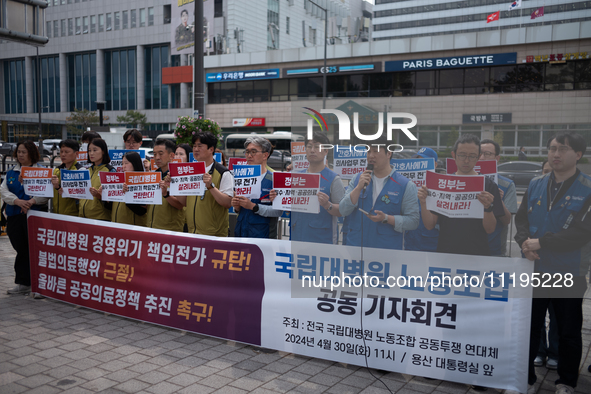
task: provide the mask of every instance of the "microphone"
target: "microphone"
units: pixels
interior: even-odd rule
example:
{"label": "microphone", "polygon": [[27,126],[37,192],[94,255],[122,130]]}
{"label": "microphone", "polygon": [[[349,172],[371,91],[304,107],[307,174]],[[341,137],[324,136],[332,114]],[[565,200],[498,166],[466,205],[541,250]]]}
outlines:
{"label": "microphone", "polygon": [[[367,167],[366,170],[372,171],[373,173],[374,165],[370,163]],[[364,184],[363,191],[365,191],[367,187],[367,183],[365,186]]]}

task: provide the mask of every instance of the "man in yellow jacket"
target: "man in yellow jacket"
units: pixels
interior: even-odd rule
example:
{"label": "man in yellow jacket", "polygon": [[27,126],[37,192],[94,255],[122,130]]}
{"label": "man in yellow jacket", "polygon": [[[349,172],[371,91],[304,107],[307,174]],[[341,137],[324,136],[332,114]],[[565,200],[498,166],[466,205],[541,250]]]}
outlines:
{"label": "man in yellow jacket", "polygon": [[60,157],[62,164],[54,169],[52,178],[52,182],[54,189],[54,196],[52,200],[53,207],[52,212],[55,213],[73,216],[79,216],[78,199],[66,198],[62,197],[61,178],[61,169],[72,170],[79,170],[82,166],[78,164],[76,159],[79,149],[79,145],[77,141],[69,139],[60,142],[59,146],[60,150]]}

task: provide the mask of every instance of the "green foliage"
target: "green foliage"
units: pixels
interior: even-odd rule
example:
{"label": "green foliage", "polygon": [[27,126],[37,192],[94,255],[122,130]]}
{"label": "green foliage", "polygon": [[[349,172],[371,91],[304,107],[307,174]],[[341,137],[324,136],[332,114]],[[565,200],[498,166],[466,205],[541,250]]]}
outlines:
{"label": "green foliage", "polygon": [[123,124],[131,124],[134,128],[138,128],[141,130],[146,130],[150,123],[147,122],[147,116],[139,111],[132,110],[128,110],[125,115],[121,116],[117,116],[117,122]]}
{"label": "green foliage", "polygon": [[498,143],[501,148],[503,145],[503,132],[495,132],[493,140]]}
{"label": "green foliage", "polygon": [[66,118],[67,122],[66,124],[68,131],[72,134],[81,134],[85,132],[88,127],[99,125],[100,120],[98,116],[95,111],[90,111],[86,109],[75,109],[71,112],[71,116]]}
{"label": "green foliage", "polygon": [[218,123],[210,119],[194,118],[187,116],[182,116],[177,119],[176,128],[173,133],[176,139],[176,143],[179,144],[186,143],[191,144],[193,135],[197,134],[197,132],[206,131],[212,132],[220,141],[222,138],[222,130]]}

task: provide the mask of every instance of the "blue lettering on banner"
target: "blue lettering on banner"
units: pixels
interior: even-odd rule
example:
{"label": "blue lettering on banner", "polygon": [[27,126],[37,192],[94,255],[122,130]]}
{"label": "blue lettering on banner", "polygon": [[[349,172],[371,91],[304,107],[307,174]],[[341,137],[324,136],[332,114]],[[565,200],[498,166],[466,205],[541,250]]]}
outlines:
{"label": "blue lettering on banner", "polygon": [[414,159],[392,159],[390,163],[396,171],[416,171],[435,170],[434,159],[432,158],[427,159],[421,158]]}
{"label": "blue lettering on banner", "polygon": [[242,80],[270,79],[279,78],[279,69],[263,69],[257,70],[237,71],[233,71],[213,73],[206,73],[206,82],[218,82]]}
{"label": "blue lettering on banner", "polygon": [[145,151],[141,150],[109,150],[109,154],[111,161],[115,160],[121,161],[126,152],[137,152],[143,160],[144,158],[145,160]]}
{"label": "blue lettering on banner", "polygon": [[235,165],[233,168],[234,174],[234,178],[236,178],[257,177],[261,175],[261,166],[259,165]]}
{"label": "blue lettering on banner", "polygon": [[90,176],[88,170],[68,170],[62,169],[61,172],[61,181],[78,180],[90,180]]}
{"label": "blue lettering on banner", "polygon": [[501,65],[516,64],[517,58],[517,52],[512,53],[462,56],[409,60],[397,61],[385,61],[385,72],[398,71],[424,70],[435,69],[474,67],[490,66]]}
{"label": "blue lettering on banner", "polygon": [[365,159],[367,156],[366,147],[360,147],[356,149],[350,146],[339,146],[334,147],[334,159],[353,159],[358,158]]}

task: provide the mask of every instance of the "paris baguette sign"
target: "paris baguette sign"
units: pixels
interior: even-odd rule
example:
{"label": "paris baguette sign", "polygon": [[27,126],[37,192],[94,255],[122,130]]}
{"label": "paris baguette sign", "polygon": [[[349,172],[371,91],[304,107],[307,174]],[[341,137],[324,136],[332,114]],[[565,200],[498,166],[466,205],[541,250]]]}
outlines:
{"label": "paris baguette sign", "polygon": [[517,64],[517,52],[511,53],[492,54],[480,55],[474,55],[447,57],[393,61],[385,61],[385,72],[398,71],[407,71],[441,69],[453,68],[476,67]]}

